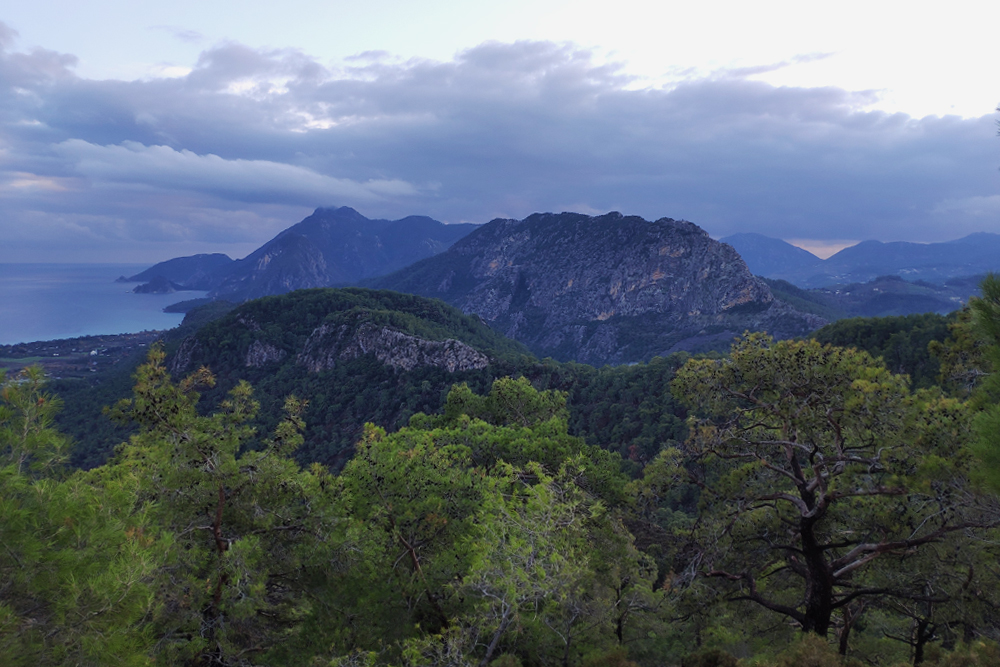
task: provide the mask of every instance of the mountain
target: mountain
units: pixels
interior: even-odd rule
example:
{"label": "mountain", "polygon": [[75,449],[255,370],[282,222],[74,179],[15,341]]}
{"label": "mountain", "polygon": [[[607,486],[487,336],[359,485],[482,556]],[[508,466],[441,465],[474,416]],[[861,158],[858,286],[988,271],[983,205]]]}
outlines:
{"label": "mountain", "polygon": [[822,318],[801,313],[774,298],[766,284],[752,275],[733,247],[712,240],[705,231],[691,223],[664,218],[653,222],[615,212],[596,217],[573,213],[536,214],[522,220],[497,219],[477,229],[443,253],[388,276],[370,281],[369,286],[439,298],[483,319],[494,329],[525,344],[537,355],[598,365],[636,362],[673,351],[727,348],[733,337],[747,329],[768,331],[777,337],[801,336],[823,324]]}
{"label": "mountain", "polygon": [[211,296],[232,301],[239,301],[306,288],[356,284],[364,279],[386,274],[443,251],[476,227],[470,224],[447,225],[424,216],[410,216],[396,221],[368,219],[352,208],[342,207],[335,209],[319,209],[299,223],[285,230],[245,258],[235,262],[212,292]]}
{"label": "mountain", "polygon": [[741,234],[723,239],[739,251],[755,275],[785,280],[801,288],[811,288],[866,283],[881,276],[897,275],[911,282],[921,281],[941,285],[950,279],[979,275],[993,271],[1000,271],[1000,235],[980,232],[956,240],[942,243],[882,242],[871,240],[846,248],[826,259],[807,262],[800,254],[798,261],[786,242],[755,234]]}
{"label": "mountain", "polygon": [[231,258],[224,254],[215,253],[176,258],[159,263],[139,273],[127,278],[119,278],[119,282],[136,282],[147,283],[159,278],[176,286],[181,285],[186,289],[195,290],[210,290],[221,281],[221,277],[234,262]]}
{"label": "mountain", "polygon": [[741,256],[753,274],[770,278],[794,272],[807,271],[824,261],[809,252],[781,240],[754,233],[740,233],[720,239],[721,242],[731,245]]}
{"label": "mountain", "polygon": [[399,220],[369,219],[348,206],[334,209],[318,207],[313,214],[279,234],[245,258],[235,261],[222,254],[206,254],[176,258],[157,264],[134,276],[118,278],[118,282],[149,282],[158,277],[166,280],[136,289],[161,292],[171,283],[174,289],[207,290],[210,297],[236,302],[306,288],[356,284],[365,279],[390,273],[443,251],[475,228],[472,224],[448,225],[424,216],[410,216]]}
{"label": "mountain", "polygon": [[910,281],[922,280],[935,283],[941,283],[950,278],[975,275],[1000,269],[1000,234],[978,233],[954,241],[925,244],[905,242],[882,243],[877,241],[866,241],[840,251],[823,262],[823,273],[831,277],[838,283],[867,281],[879,275],[896,274]]}

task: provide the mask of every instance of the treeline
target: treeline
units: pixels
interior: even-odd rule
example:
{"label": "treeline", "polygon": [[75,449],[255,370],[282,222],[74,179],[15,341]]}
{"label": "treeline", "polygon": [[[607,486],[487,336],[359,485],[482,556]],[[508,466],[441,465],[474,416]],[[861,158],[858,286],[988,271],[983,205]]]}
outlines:
{"label": "treeline", "polygon": [[[0,412],[0,652],[6,664],[349,665],[682,665],[686,666],[904,664],[949,666],[998,664],[1000,436],[1000,383],[991,371],[1000,360],[1000,281],[990,278],[966,315],[943,321],[927,318],[848,322],[806,341],[773,341],[759,333],[739,339],[727,357],[657,359],[646,365],[601,369],[550,362],[507,360],[518,379],[471,376],[435,401],[432,377],[412,378],[405,425],[392,429],[368,425],[336,467],[303,462],[309,418],[324,416],[300,397],[286,396],[265,429],[261,407],[283,388],[278,370],[266,396],[244,381],[199,370],[175,382],[158,347],[135,374],[131,396],[116,403],[110,415],[132,434],[102,463],[85,470],[66,467],[71,442],[54,427],[61,401],[49,393],[37,368],[3,381]],[[381,405],[399,376],[383,369],[389,375],[351,406]],[[331,378],[351,382],[346,375],[323,375],[315,391],[339,392]]]}

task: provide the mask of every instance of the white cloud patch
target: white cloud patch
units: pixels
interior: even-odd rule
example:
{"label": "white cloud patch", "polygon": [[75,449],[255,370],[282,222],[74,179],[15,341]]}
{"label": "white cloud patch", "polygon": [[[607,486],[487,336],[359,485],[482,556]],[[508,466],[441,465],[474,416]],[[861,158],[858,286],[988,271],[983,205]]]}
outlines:
{"label": "white cloud patch", "polygon": [[147,146],[129,141],[120,145],[100,146],[76,138],[56,144],[53,152],[69,161],[76,172],[94,182],[139,184],[155,188],[199,191],[242,201],[259,202],[278,201],[300,203],[315,203],[347,199],[353,201],[370,202],[387,197],[410,196],[418,193],[413,186],[401,180],[371,180],[360,182],[326,176],[299,166],[263,160],[225,159],[213,154],[200,155],[188,150],[178,150],[162,145]]}

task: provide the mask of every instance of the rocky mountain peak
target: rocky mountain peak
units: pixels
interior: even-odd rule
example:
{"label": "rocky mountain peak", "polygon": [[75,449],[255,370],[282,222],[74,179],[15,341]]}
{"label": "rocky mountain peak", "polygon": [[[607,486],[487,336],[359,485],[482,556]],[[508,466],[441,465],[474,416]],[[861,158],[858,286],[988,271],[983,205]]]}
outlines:
{"label": "rocky mountain peak", "polygon": [[766,328],[778,336],[799,335],[819,325],[819,320],[776,302],[765,282],[753,276],[733,247],[715,241],[694,223],[664,218],[654,221],[614,212],[599,216],[570,213],[538,213],[521,220],[497,219],[457,242],[449,251],[376,282],[378,286],[440,298],[482,318],[493,328],[529,346],[536,354],[599,364],[637,361],[678,349],[697,348],[720,338],[727,343],[746,328]]}

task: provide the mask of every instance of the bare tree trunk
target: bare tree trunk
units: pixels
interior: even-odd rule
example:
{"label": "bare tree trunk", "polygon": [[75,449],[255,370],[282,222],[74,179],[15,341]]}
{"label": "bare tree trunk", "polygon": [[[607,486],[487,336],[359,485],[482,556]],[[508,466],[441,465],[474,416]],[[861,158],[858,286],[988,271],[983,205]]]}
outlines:
{"label": "bare tree trunk", "polygon": [[833,578],[821,547],[815,537],[814,528],[818,516],[802,519],[800,523],[802,553],[806,567],[806,597],[805,616],[802,626],[803,632],[811,632],[825,638],[830,628],[833,611]]}

